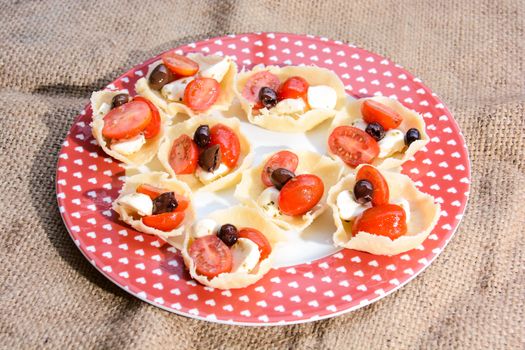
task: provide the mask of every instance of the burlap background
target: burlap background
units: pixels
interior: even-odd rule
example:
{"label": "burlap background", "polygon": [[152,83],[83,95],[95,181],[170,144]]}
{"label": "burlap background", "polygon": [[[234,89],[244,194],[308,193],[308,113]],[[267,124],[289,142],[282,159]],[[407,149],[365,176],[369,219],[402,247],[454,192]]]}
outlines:
{"label": "burlap background", "polygon": [[[59,1],[36,2],[4,1],[0,5],[0,188],[0,348],[214,348],[426,348],[519,348],[525,346],[524,289],[525,159],[525,1],[475,0],[455,4],[451,1],[299,1],[155,1],[132,2],[98,1],[75,2]],[[423,79],[448,104],[466,135],[473,167],[473,187],[467,214],[448,248],[428,270],[400,291],[368,307],[334,319],[302,325],[266,328],[241,328],[205,323],[164,312],[127,294],[107,280],[86,261],[70,239],[60,219],[55,200],[54,173],[60,144],[73,119],[91,94],[124,71],[156,53],[182,43],[226,33],[251,31],[280,31],[317,34],[348,41],[385,55]]]}

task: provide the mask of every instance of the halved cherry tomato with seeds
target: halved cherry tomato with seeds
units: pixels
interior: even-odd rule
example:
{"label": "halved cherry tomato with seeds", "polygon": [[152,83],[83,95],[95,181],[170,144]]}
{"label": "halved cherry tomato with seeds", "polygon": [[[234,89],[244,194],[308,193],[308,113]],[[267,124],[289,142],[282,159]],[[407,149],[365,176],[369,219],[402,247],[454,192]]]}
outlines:
{"label": "halved cherry tomato with seeds", "polygon": [[352,234],[355,235],[360,231],[364,231],[375,235],[384,236],[395,239],[407,233],[406,213],[401,206],[394,204],[384,204],[366,209],[361,215],[357,217],[352,227]]}
{"label": "halved cherry tomato with seeds", "polygon": [[296,76],[294,76],[287,79],[280,87],[278,93],[278,101],[282,100],[290,98],[290,99],[303,98],[307,103],[307,94],[309,86],[308,82],[304,78]]}
{"label": "halved cherry tomato with seeds", "polygon": [[160,214],[145,216],[142,219],[143,223],[147,226],[157,229],[161,231],[168,232],[175,229],[179,227],[183,220],[184,220],[185,214],[184,212],[175,211],[173,212],[169,212]]}
{"label": "halved cherry tomato with seeds", "polygon": [[361,112],[363,116],[364,121],[368,123],[379,123],[385,130],[389,130],[395,128],[399,126],[403,120],[403,117],[391,108],[379,102],[372,100],[366,100],[361,107]]}
{"label": "halved cherry tomato with seeds", "polygon": [[331,152],[340,157],[348,166],[355,167],[363,163],[370,163],[374,158],[378,156],[380,150],[377,141],[371,136],[363,130],[349,126],[340,126],[335,128],[329,136],[328,143]]}
{"label": "halved cherry tomato with seeds", "polygon": [[174,141],[169,155],[169,163],[172,168],[177,175],[182,174],[192,174],[195,172],[198,162],[199,152],[198,147],[192,139],[192,138],[185,134],[183,134],[178,138]]}
{"label": "halved cherry tomato with seeds", "polygon": [[188,107],[197,112],[205,111],[211,107],[218,99],[220,92],[220,85],[215,79],[209,78],[201,77],[193,80],[187,85],[184,92],[183,101]]}
{"label": "halved cherry tomato with seeds", "polygon": [[296,154],[290,151],[284,150],[273,154],[268,160],[264,166],[261,175],[261,179],[263,183],[267,186],[273,186],[270,176],[273,171],[279,168],[283,168],[294,172],[297,168],[299,160]]}
{"label": "halved cherry tomato with seeds", "polygon": [[259,249],[260,253],[260,260],[264,260],[271,254],[272,248],[270,243],[264,234],[257,230],[253,228],[241,228],[238,234],[240,238],[246,238],[251,240],[256,243]]}
{"label": "halved cherry tomato with seeds", "polygon": [[[170,190],[159,188],[152,185],[146,184],[141,184],[136,188],[136,192],[148,195],[152,200],[153,200],[163,193],[170,192]],[[178,212],[183,211],[189,206],[189,199],[182,195],[175,193],[175,195],[178,205],[174,212]]]}
{"label": "halved cherry tomato with seeds", "polygon": [[228,246],[221,241],[215,234],[207,236],[196,238],[191,245],[189,249],[189,254],[195,265],[197,274],[212,278],[222,273],[226,273],[231,271],[233,261],[231,252]]}
{"label": "halved cherry tomato with seeds", "polygon": [[279,208],[283,214],[294,216],[304,214],[312,209],[319,202],[323,195],[324,191],[324,185],[322,181],[318,176],[311,174],[301,174],[288,181],[282,188],[279,195]]}
{"label": "halved cherry tomato with seeds", "polygon": [[131,101],[109,111],[104,117],[104,125],[102,131],[103,136],[110,139],[128,139],[136,136],[146,128],[150,122],[152,117],[152,114],[148,104],[142,101]]}
{"label": "halved cherry tomato with seeds", "polygon": [[153,138],[159,134],[161,125],[161,120],[159,112],[156,106],[152,102],[145,98],[140,96],[136,96],[132,101],[139,101],[147,103],[150,109],[151,113],[151,120],[143,132],[146,139],[150,139]]}
{"label": "halved cherry tomato with seeds", "polygon": [[210,130],[210,142],[209,146],[220,145],[221,157],[223,163],[230,168],[234,168],[237,164],[238,160],[240,156],[240,142],[237,136],[233,130],[227,126],[219,123],[213,126]]}
{"label": "halved cherry tomato with seeds", "polygon": [[[267,71],[260,71],[251,76],[245,85],[242,91],[242,96],[250,102],[255,103],[259,103],[259,95],[260,89],[264,87],[268,87],[277,92],[280,84],[279,78],[275,75]],[[262,108],[262,104],[258,104],[258,108]]]}
{"label": "halved cherry tomato with seeds", "polygon": [[187,57],[177,54],[173,51],[169,51],[161,56],[163,62],[166,67],[175,74],[180,77],[184,77],[191,76],[197,73],[199,69],[198,63],[194,61]]}
{"label": "halved cherry tomato with seeds", "polygon": [[357,173],[356,178],[356,182],[362,180],[367,180],[373,185],[372,201],[371,201],[374,206],[378,205],[387,204],[389,201],[389,188],[387,183],[385,179],[379,171],[375,168],[368,165],[366,165],[361,167]]}

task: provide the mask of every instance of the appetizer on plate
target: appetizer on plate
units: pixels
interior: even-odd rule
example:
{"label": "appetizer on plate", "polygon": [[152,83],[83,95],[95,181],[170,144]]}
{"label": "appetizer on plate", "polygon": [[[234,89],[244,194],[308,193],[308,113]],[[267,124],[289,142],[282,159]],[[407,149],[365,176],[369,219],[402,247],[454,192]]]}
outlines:
{"label": "appetizer on plate", "polygon": [[215,55],[206,56],[195,53],[190,53],[185,56],[177,54],[173,50],[163,54],[160,60],[150,65],[148,73],[145,77],[138,80],[135,86],[137,93],[147,98],[170,115],[174,116],[178,113],[183,113],[192,116],[205,113],[214,110],[225,111],[229,109],[235,94],[233,86],[235,77],[237,73],[237,67],[235,63],[230,57]]}
{"label": "appetizer on plate", "polygon": [[240,130],[240,121],[236,118],[227,118],[208,116],[201,116],[197,118],[192,118],[167,129],[165,139],[158,150],[158,158],[169,174],[187,183],[193,191],[200,190],[214,191],[228,187],[234,184],[239,180],[242,170],[250,166],[253,156],[250,143]]}
{"label": "appetizer on plate", "polygon": [[192,224],[196,215],[191,201],[192,195],[188,185],[178,180],[169,178],[168,174],[161,172],[152,172],[136,175],[126,178],[124,186],[119,196],[113,203],[113,210],[119,214],[120,219],[138,231],[158,236],[165,240],[169,237],[181,236]]}
{"label": "appetizer on plate", "polygon": [[370,165],[361,165],[356,168],[356,174],[350,174],[339,181],[329,192],[327,201],[333,212],[333,216],[337,229],[333,236],[335,244],[346,248],[359,250],[382,255],[395,255],[416,248],[425,240],[437,223],[440,216],[440,207],[430,195],[420,192],[408,176],[393,172],[379,170],[375,167]]}
{"label": "appetizer on plate", "polygon": [[288,66],[284,67],[270,66],[256,66],[252,71],[238,73],[235,85],[235,91],[242,107],[246,113],[249,121],[269,130],[291,132],[303,132],[313,128],[327,119],[334,117],[338,111],[344,107],[346,98],[343,84],[336,74],[327,69],[311,66]]}
{"label": "appetizer on plate", "polygon": [[334,118],[328,140],[328,152],[331,156],[339,158],[350,168],[354,168],[363,163],[372,164],[381,169],[391,169],[399,167],[430,141],[425,129],[425,123],[422,116],[416,112],[407,108],[396,100],[389,98],[379,97],[365,98],[349,103],[345,112],[340,113]]}
{"label": "appetizer on plate", "polygon": [[343,170],[339,163],[327,157],[311,151],[296,151],[282,150],[269,156],[258,166],[247,170],[243,172],[241,181],[236,188],[234,195],[238,200],[247,205],[256,208],[259,213],[282,228],[302,231],[312,223],[316,217],[323,213],[326,208],[327,190],[335,184],[339,179]]}
{"label": "appetizer on plate", "polygon": [[113,91],[95,91],[91,97],[91,104],[93,112],[93,119],[91,125],[93,135],[106,154],[129,165],[139,165],[149,162],[156,154],[164,133],[166,117],[163,112],[159,111],[156,106],[144,97],[138,96],[131,98],[127,90]]}
{"label": "appetizer on plate", "polygon": [[182,249],[182,256],[191,276],[202,284],[216,288],[222,289],[243,288],[256,282],[264,276],[272,267],[272,254],[274,245],[284,237],[280,229],[267,220],[254,209],[242,206],[236,206],[230,208],[214,212],[206,218],[196,222],[190,231],[185,237]]}

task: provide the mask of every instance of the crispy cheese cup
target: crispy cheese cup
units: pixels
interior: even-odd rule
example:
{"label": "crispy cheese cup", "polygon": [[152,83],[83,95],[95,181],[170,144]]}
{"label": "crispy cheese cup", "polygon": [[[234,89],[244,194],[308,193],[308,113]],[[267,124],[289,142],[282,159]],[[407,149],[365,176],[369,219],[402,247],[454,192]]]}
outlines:
{"label": "crispy cheese cup", "polygon": [[[385,236],[379,236],[362,230],[353,237],[351,233],[353,220],[349,223],[342,220],[339,215],[339,211],[336,202],[338,194],[342,191],[354,188],[356,175],[352,173],[341,179],[329,192],[327,200],[328,205],[332,208],[334,221],[337,228],[333,235],[334,244],[345,248],[354,249],[380,255],[395,255],[416,248],[425,240],[438,222],[440,215],[440,205],[435,202],[432,196],[419,191],[408,176],[394,172],[381,170],[380,172],[388,183],[391,203],[397,199],[404,199],[408,201],[410,206],[410,219],[407,224],[408,230],[406,234],[394,240]],[[357,172],[362,164],[356,168]]]}
{"label": "crispy cheese cup", "polygon": [[[272,66],[256,66],[250,71],[238,73],[235,84],[235,93],[240,102],[241,106],[246,113],[249,122],[269,130],[287,132],[305,132],[315,127],[327,119],[333,118],[339,110],[343,109],[346,101],[346,97],[343,84],[337,75],[328,69],[312,66],[288,66],[284,67]],[[331,87],[336,91],[337,97],[337,102],[336,106],[333,110],[321,109],[310,109],[303,113],[291,115],[284,115],[276,113],[273,109],[261,109],[260,114],[254,115],[253,112],[254,103],[249,101],[242,96],[242,90],[250,78],[255,74],[264,70],[269,71],[280,79],[281,83],[290,77],[295,76],[299,76],[305,79],[311,86],[316,85],[326,85]]]}

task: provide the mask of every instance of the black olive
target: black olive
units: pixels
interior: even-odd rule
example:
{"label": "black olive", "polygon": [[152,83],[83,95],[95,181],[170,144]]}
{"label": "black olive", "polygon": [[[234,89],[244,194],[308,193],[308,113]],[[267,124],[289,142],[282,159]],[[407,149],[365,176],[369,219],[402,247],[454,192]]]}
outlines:
{"label": "black olive", "polygon": [[367,180],[360,180],[355,184],[354,189],[354,195],[357,202],[361,204],[365,204],[371,201],[372,199],[373,189],[373,185]]}
{"label": "black olive", "polygon": [[279,190],[290,180],[295,177],[295,174],[291,171],[287,169],[283,168],[277,168],[272,172],[270,177],[271,181],[278,190]]}
{"label": "black olive", "polygon": [[420,133],[418,129],[416,128],[411,128],[406,132],[405,139],[405,144],[409,147],[411,143],[417,140],[420,140]]}
{"label": "black olive", "polygon": [[112,100],[111,110],[112,109],[118,107],[125,104],[125,103],[129,102],[129,95],[127,94],[122,93],[122,94],[115,95]]}
{"label": "black olive", "polygon": [[153,70],[149,77],[149,84],[151,88],[155,90],[159,90],[165,85],[175,80],[175,76],[164,64],[160,64]]}
{"label": "black olive", "polygon": [[153,213],[154,215],[168,212],[172,212],[174,210],[178,207],[178,203],[175,196],[174,192],[164,192],[153,200]]}
{"label": "black olive", "polygon": [[200,125],[196,130],[194,134],[193,138],[198,147],[202,148],[206,148],[210,142],[211,139],[210,134],[210,129],[208,125]]}
{"label": "black olive", "polygon": [[379,141],[384,138],[385,134],[385,131],[381,124],[375,122],[373,123],[368,124],[365,131],[377,141]]}
{"label": "black olive", "polygon": [[275,106],[277,103],[277,96],[276,92],[272,89],[268,87],[262,87],[259,92],[259,99],[263,105],[263,106],[267,108],[271,108]]}
{"label": "black olive", "polygon": [[234,225],[230,224],[223,224],[219,229],[217,235],[226,245],[230,247],[236,243],[239,237],[238,236],[238,231],[236,227]]}
{"label": "black olive", "polygon": [[200,155],[198,162],[200,167],[206,171],[212,172],[218,168],[221,162],[221,154],[219,145],[214,145],[204,150]]}

